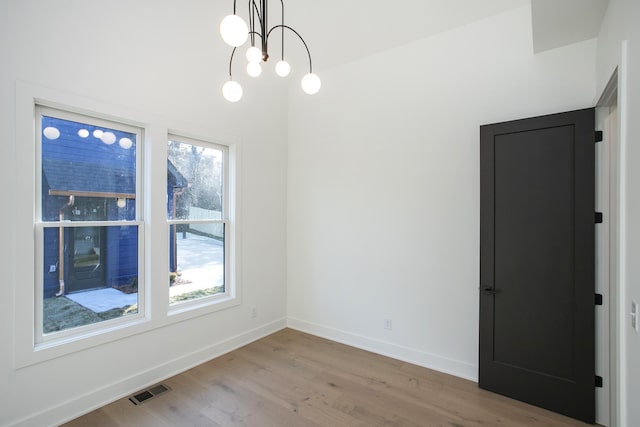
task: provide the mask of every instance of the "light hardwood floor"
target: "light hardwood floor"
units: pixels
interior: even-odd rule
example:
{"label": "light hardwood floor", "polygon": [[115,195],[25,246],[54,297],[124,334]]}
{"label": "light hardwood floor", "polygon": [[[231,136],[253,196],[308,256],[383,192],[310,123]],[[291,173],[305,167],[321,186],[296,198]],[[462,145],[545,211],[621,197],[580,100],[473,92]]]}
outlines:
{"label": "light hardwood floor", "polygon": [[138,427],[191,426],[444,426],[450,427],[471,426],[584,426],[588,425],[557,414],[479,389],[476,383],[357,349],[290,329],[286,329],[164,381],[172,390],[136,406],[127,399],[122,399],[72,421],[64,426],[134,426]]}

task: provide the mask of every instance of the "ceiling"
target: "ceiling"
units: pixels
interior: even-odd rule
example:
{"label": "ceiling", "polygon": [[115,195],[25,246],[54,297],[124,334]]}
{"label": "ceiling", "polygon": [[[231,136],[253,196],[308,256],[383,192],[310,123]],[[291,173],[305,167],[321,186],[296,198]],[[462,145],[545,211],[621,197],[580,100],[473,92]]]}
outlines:
{"label": "ceiling", "polygon": [[585,40],[597,37],[609,0],[532,0],[532,15],[534,52],[537,53]]}
{"label": "ceiling", "polygon": [[[348,62],[422,38],[473,22],[489,16],[528,4],[530,0],[406,0],[399,1],[385,0],[285,0],[286,22],[302,35],[308,44],[315,64],[324,68]],[[279,13],[278,2],[272,2],[271,20],[274,24],[274,13]],[[298,42],[291,38],[286,50],[288,54]]]}
{"label": "ceiling", "polygon": [[[349,62],[429,36],[516,8],[531,4],[534,52],[540,52],[595,37],[598,33],[609,0],[404,0],[400,1],[384,0],[285,0],[286,23],[298,31],[308,44],[316,71]],[[293,34],[289,33],[286,40],[286,53],[291,65],[306,61],[306,53],[302,45]],[[273,1],[270,6],[270,24],[274,25],[279,19],[279,2]],[[279,56],[279,34],[274,34],[270,39],[272,56]]]}

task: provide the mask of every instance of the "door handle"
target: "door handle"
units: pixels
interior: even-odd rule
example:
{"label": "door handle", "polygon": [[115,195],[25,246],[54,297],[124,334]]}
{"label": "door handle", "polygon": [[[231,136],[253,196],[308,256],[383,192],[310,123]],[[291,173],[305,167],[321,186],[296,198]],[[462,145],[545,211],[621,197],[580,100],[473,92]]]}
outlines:
{"label": "door handle", "polygon": [[481,291],[485,294],[490,295],[494,295],[500,292],[499,291],[499,290],[489,286],[484,286],[486,287],[481,287]]}

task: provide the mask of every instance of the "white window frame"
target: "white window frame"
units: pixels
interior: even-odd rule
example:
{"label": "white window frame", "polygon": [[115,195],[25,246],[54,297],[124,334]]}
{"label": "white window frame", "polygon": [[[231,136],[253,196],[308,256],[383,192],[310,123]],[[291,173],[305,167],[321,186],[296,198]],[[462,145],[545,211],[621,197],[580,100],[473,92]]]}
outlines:
{"label": "white window frame", "polygon": [[[14,159],[8,159],[15,162],[15,198],[11,202],[21,210],[13,214],[13,224],[10,228],[12,249],[16,254],[14,265],[10,267],[11,292],[13,296],[13,366],[17,369],[108,343],[237,306],[242,303],[241,280],[241,250],[240,199],[238,195],[240,184],[240,146],[237,137],[223,134],[212,128],[174,121],[151,114],[24,82],[16,82],[16,118]],[[36,283],[42,272],[42,259],[36,259],[36,229],[37,199],[42,196],[36,192],[39,171],[36,167],[36,105],[47,107],[143,129],[137,156],[138,166],[138,179],[143,181],[138,189],[137,220],[141,222],[139,234],[142,238],[139,275],[139,314],[98,323],[99,327],[57,339],[52,341],[36,343],[35,323],[36,319]],[[227,182],[227,198],[228,228],[225,232],[228,248],[225,255],[227,266],[226,297],[212,303],[191,305],[176,304],[170,310],[167,286],[169,231],[166,209],[166,189],[167,141],[170,134],[228,147]]]}
{"label": "white window frame", "polygon": [[[135,322],[144,317],[145,310],[144,243],[144,203],[142,158],[144,139],[144,129],[115,121],[111,121],[84,114],[73,113],[67,110],[35,104],[35,148],[36,152],[35,219],[34,223],[35,239],[35,279],[34,302],[35,306],[34,327],[34,343],[37,348],[73,339],[80,339],[110,328],[124,326]],[[51,228],[93,227],[123,226],[128,227],[137,227],[138,239],[138,309],[137,313],[112,319],[54,332],[43,334],[43,283],[44,273],[43,269],[44,229]],[[43,134],[41,126],[43,116],[51,117],[83,123],[90,125],[123,131],[136,135],[135,154],[136,169],[135,178],[136,197],[135,202],[135,220],[75,221],[42,221],[42,142]]]}
{"label": "white window frame", "polygon": [[222,308],[232,305],[236,305],[237,292],[235,276],[235,249],[236,243],[235,234],[234,207],[235,203],[230,203],[234,198],[235,188],[233,176],[230,172],[233,168],[230,155],[231,147],[220,143],[199,138],[190,137],[176,132],[167,134],[167,141],[173,141],[222,151],[222,218],[218,220],[167,219],[167,228],[170,232],[172,225],[185,224],[224,224],[224,292],[214,295],[176,303],[169,306],[169,315],[173,316],[191,311],[195,309],[201,309],[215,304]]}

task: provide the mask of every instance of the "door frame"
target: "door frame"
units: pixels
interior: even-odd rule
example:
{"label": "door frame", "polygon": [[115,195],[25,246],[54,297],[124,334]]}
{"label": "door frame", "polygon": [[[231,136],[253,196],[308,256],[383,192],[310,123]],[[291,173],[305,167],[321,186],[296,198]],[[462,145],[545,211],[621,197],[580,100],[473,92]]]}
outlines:
{"label": "door frame", "polygon": [[[596,404],[597,408],[608,408],[608,414],[599,416],[596,411],[596,422],[606,426],[619,426],[622,419],[624,400],[623,390],[622,337],[621,333],[624,319],[624,293],[622,277],[623,267],[624,236],[622,232],[623,224],[623,161],[622,110],[623,104],[620,98],[624,94],[620,92],[621,76],[617,67],[596,103],[596,128],[603,131],[603,146],[597,149],[607,157],[607,176],[596,173],[596,188],[608,187],[608,193],[604,204],[597,207],[604,210],[606,219],[603,225],[608,226],[608,241],[606,247],[599,247],[599,251],[605,251],[608,256],[608,281],[604,287],[597,283],[598,292],[603,293],[605,308],[603,315],[608,311],[608,316],[600,319],[604,324],[596,323],[596,329],[608,333],[609,340],[596,340],[596,358],[607,364],[604,371],[608,371],[603,382],[608,385],[606,393],[596,395],[597,400]],[[599,400],[606,399],[605,403]]]}

